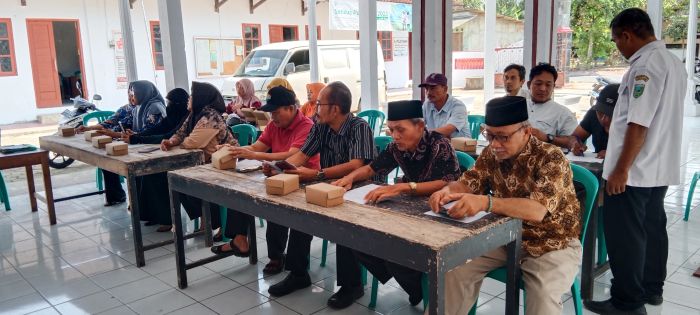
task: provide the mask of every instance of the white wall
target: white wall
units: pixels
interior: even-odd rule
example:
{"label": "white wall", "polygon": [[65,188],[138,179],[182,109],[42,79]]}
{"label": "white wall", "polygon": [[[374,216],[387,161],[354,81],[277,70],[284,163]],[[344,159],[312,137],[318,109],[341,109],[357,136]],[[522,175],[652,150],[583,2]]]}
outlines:
{"label": "white wall", "polygon": [[[393,60],[385,63],[386,72],[387,88],[392,89],[408,87],[409,81],[409,71],[408,40],[408,32],[394,32],[392,33],[394,44],[394,53]],[[396,54],[400,54],[399,50],[397,50],[397,42],[404,41],[406,50],[404,48],[405,55],[401,56]]]}

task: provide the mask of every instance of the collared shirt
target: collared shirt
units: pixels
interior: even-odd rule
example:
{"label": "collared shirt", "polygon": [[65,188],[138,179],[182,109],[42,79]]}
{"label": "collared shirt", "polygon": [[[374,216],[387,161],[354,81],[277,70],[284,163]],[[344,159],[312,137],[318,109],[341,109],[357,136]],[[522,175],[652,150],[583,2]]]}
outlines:
{"label": "collared shirt", "polygon": [[349,162],[355,159],[361,159],[366,163],[374,159],[376,155],[376,149],[374,144],[373,133],[368,124],[364,119],[349,115],[345,122],[344,121],[337,133],[328,124],[316,124],[312,127],[308,137],[301,150],[306,156],[312,156],[320,153],[320,162],[321,168],[326,168]]}
{"label": "collared shirt", "polygon": [[448,182],[457,180],[461,174],[455,151],[451,145],[450,140],[439,133],[434,131],[429,132],[426,130],[420,140],[414,152],[399,150],[398,146],[393,142],[388,145],[370,165],[373,171],[382,177],[385,176],[397,167],[400,167],[404,174],[402,182],[425,182],[437,180],[442,180]]}
{"label": "collared shirt", "polygon": [[538,129],[548,135],[561,136],[570,136],[575,130],[578,125],[574,114],[566,107],[551,100],[544,103],[534,103],[531,98],[527,98],[529,121],[532,127]]}
{"label": "collared shirt", "polygon": [[592,142],[596,153],[601,151],[606,150],[609,136],[601,124],[597,117],[596,110],[590,108],[580,123],[580,127],[590,134],[592,138]]}
{"label": "collared shirt", "polygon": [[581,229],[580,220],[580,204],[576,197],[570,164],[560,149],[553,145],[539,141],[536,137],[531,137],[521,153],[512,160],[497,161],[490,147],[486,148],[476,161],[474,168],[464,173],[459,180],[477,194],[485,194],[490,191],[495,198],[527,198],[538,202],[546,208],[547,212],[542,222],[523,221],[522,246],[528,254],[537,257],[551,251],[563,249],[567,247],[570,241],[578,238]]}
{"label": "collared shirt", "polygon": [[471,137],[471,135],[467,120],[467,110],[465,104],[452,96],[448,95],[446,102],[440,110],[435,109],[435,104],[427,100],[424,103],[422,109],[427,129],[432,130],[448,125],[453,125],[456,129],[456,131],[452,133],[451,137]]}
{"label": "collared shirt", "polygon": [[612,118],[609,140],[604,163],[603,176],[606,181],[616,166],[622,151],[628,124],[632,123],[648,128],[646,138],[639,153],[633,162],[629,171],[627,185],[635,187],[654,187],[680,184],[681,145],[684,101],[687,83],[685,70],[680,60],[667,50],[662,39],[643,46],[630,59],[630,67],[623,77],[618,91],[619,95]]}
{"label": "collared shirt", "polygon": [[[267,126],[258,140],[270,148],[272,153],[287,152],[292,148],[301,148],[306,140],[314,123],[310,119],[305,117],[298,109],[294,118],[290,125],[286,128],[282,128],[278,127],[273,123]],[[317,153],[309,159],[304,166],[313,169],[320,169],[320,158]]]}

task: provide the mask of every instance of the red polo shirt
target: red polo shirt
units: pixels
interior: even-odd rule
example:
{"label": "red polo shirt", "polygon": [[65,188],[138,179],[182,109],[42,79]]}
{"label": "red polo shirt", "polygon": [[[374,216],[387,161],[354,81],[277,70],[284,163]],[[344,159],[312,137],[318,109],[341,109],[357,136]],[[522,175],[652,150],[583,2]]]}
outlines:
{"label": "red polo shirt", "polygon": [[[295,117],[291,124],[286,128],[279,128],[273,123],[268,125],[258,140],[267,146],[271,148],[271,152],[276,153],[289,151],[291,147],[299,149],[302,147],[306,140],[314,123],[312,120],[304,116],[298,109]],[[318,153],[310,158],[304,166],[313,169],[320,169],[320,158]]]}

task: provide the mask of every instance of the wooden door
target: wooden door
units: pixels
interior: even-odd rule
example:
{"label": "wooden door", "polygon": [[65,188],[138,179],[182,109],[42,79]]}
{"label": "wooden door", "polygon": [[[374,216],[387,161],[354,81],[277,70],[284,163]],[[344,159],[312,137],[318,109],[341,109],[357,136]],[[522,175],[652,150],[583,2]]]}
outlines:
{"label": "wooden door", "polygon": [[272,43],[282,42],[284,41],[283,34],[283,27],[280,25],[270,25],[269,28],[269,42]]}
{"label": "wooden door", "polygon": [[31,62],[35,93],[37,108],[55,107],[63,105],[62,104],[59,80],[57,67],[53,28],[51,21],[33,21],[27,20],[27,27]]}

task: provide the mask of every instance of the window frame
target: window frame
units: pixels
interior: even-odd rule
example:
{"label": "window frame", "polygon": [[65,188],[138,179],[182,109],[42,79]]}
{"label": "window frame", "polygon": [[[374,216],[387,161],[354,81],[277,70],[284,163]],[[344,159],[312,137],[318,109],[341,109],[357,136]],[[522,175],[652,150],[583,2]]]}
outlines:
{"label": "window frame", "polygon": [[[321,40],[321,26],[319,25],[317,25],[317,40]],[[305,25],[305,39],[308,40],[309,40],[309,25]]]}
{"label": "window frame", "polygon": [[[7,26],[7,32],[8,34],[6,39],[9,41],[9,55],[0,55],[0,57],[5,57],[9,56],[12,69],[9,73],[8,71],[2,71],[0,68],[0,77],[9,76],[17,76],[16,54],[14,48],[14,39],[11,18],[0,18],[0,23],[5,23]],[[6,38],[1,38],[4,39]]]}
{"label": "window frame", "polygon": [[[393,61],[393,31],[377,31],[377,38],[380,44],[382,50],[382,54],[385,62],[389,62]],[[386,42],[390,45],[386,48],[384,44]],[[388,38],[384,35],[388,34]],[[387,54],[384,54],[386,50]]]}
{"label": "window frame", "polygon": [[280,36],[281,41],[278,42],[286,42],[287,40],[284,39],[284,29],[286,28],[293,29],[294,31],[295,38],[288,40],[289,41],[298,41],[299,39],[299,27],[298,25],[288,24],[269,24],[268,26],[269,34],[268,32],[269,42],[273,43],[272,39],[273,33],[272,35],[273,29],[274,28],[280,28],[281,33]]}
{"label": "window frame", "polygon": [[[242,23],[242,34],[241,38],[243,39],[244,57],[244,58],[247,57],[250,52],[247,48],[247,42],[250,41],[257,42],[257,45],[251,45],[254,46],[251,50],[262,45],[262,43],[261,24],[247,23]],[[258,32],[257,31],[258,35],[257,38],[247,38],[246,35],[246,28],[248,27],[253,28],[257,28]]]}
{"label": "window frame", "polygon": [[[156,39],[154,30],[154,26],[158,25],[159,31],[161,26],[160,21],[156,20],[151,20],[153,21],[149,21],[149,30],[151,37],[151,41],[152,55],[153,63],[155,70],[164,70],[164,63],[162,47],[162,31],[160,34],[158,39],[161,41],[161,50],[159,53],[156,49]],[[161,54],[161,60],[163,60],[163,65],[158,65],[157,60],[157,55]]]}

